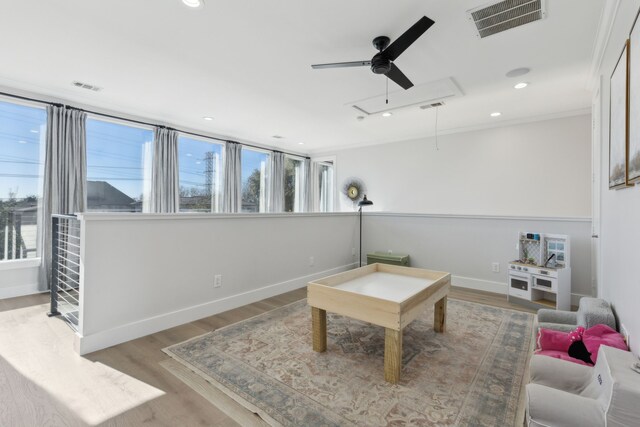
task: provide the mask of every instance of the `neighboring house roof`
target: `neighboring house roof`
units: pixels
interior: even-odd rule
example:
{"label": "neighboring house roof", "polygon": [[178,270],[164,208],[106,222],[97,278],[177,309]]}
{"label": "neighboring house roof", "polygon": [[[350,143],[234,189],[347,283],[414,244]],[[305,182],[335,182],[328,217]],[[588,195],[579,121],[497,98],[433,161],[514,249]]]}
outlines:
{"label": "neighboring house roof", "polygon": [[87,181],[87,199],[88,205],[119,206],[130,208],[134,200],[116,188],[104,181]]}

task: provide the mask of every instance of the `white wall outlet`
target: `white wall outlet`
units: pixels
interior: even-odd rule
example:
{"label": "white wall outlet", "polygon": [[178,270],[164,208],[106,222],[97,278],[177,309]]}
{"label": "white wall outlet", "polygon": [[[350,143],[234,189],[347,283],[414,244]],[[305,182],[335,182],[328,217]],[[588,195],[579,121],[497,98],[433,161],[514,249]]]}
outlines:
{"label": "white wall outlet", "polygon": [[387,252],[388,254],[392,254],[394,252],[390,249],[388,249]]}
{"label": "white wall outlet", "polygon": [[314,266],[315,262],[315,260],[313,256],[310,256],[309,259],[309,266]]}
{"label": "white wall outlet", "polygon": [[220,274],[214,276],[214,288],[217,288],[222,286],[222,275],[218,275]]}
{"label": "white wall outlet", "polygon": [[500,271],[500,263],[498,262],[493,262],[491,266],[492,270],[492,272],[499,273]]}
{"label": "white wall outlet", "polygon": [[620,331],[624,338],[628,346],[630,345],[630,341],[629,343],[630,338],[628,332],[628,331],[624,324],[621,324],[620,327]]}

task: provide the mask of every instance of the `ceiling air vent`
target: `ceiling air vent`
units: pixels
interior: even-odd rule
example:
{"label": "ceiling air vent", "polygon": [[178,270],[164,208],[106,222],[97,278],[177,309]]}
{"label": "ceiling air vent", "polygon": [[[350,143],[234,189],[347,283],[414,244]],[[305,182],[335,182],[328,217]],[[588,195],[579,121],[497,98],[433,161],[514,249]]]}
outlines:
{"label": "ceiling air vent", "polygon": [[489,5],[474,9],[468,11],[469,20],[474,23],[480,38],[484,38],[510,29],[543,19],[545,16],[545,0],[503,0],[505,1],[495,2]]}
{"label": "ceiling air vent", "polygon": [[102,88],[97,86],[77,81],[73,81],[72,84],[77,87],[80,88],[90,90],[97,92],[102,90]]}
{"label": "ceiling air vent", "polygon": [[420,109],[424,109],[423,110],[432,108],[444,106],[444,102],[436,102],[434,103],[423,105],[420,106]]}

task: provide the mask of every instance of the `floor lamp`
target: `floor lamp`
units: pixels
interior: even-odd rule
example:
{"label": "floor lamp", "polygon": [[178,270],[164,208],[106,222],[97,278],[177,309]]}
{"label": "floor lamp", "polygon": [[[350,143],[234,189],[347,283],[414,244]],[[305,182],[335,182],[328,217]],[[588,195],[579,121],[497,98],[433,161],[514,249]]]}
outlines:
{"label": "floor lamp", "polygon": [[373,205],[372,201],[368,200],[366,195],[364,195],[363,200],[362,200],[358,202],[359,210],[359,219],[360,231],[359,235],[360,239],[359,256],[359,267],[362,267],[362,207],[364,206],[368,206]]}

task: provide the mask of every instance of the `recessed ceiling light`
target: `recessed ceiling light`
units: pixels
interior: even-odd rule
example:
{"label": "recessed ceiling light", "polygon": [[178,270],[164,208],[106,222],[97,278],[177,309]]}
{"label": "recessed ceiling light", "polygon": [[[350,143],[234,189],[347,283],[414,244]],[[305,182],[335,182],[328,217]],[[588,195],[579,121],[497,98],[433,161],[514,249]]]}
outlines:
{"label": "recessed ceiling light", "polygon": [[384,117],[389,117],[393,114],[390,112],[385,112],[381,115]]}
{"label": "recessed ceiling light", "polygon": [[202,118],[207,121],[211,121],[214,120],[213,117],[206,116]]}
{"label": "recessed ceiling light", "polygon": [[494,112],[489,115],[492,117],[497,117],[501,116],[501,112]]}
{"label": "recessed ceiling light", "polygon": [[299,142],[298,145],[304,145],[304,142]]}
{"label": "recessed ceiling light", "polygon": [[27,141],[23,140],[22,140],[17,141],[21,144],[27,144]]}
{"label": "recessed ceiling light", "polygon": [[40,132],[37,130],[32,130],[34,129],[30,130],[31,133],[37,134]]}
{"label": "recessed ceiling light", "polygon": [[199,8],[204,6],[204,0],[182,0],[183,3],[187,6],[193,8]]}
{"label": "recessed ceiling light", "polygon": [[187,153],[186,155],[187,157],[191,157],[193,155],[191,153]]}
{"label": "recessed ceiling light", "polygon": [[196,161],[196,164],[199,164],[197,165],[201,164],[201,161]]}
{"label": "recessed ceiling light", "polygon": [[520,82],[513,87],[516,89],[522,89],[527,87],[528,85],[528,83],[524,82]]}
{"label": "recessed ceiling light", "polygon": [[522,68],[518,68],[510,71],[506,73],[506,77],[512,78],[522,76],[527,74],[531,71],[530,70],[529,68],[524,67]]}

